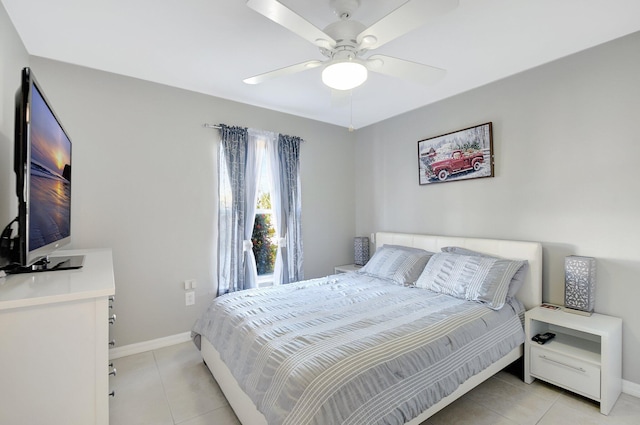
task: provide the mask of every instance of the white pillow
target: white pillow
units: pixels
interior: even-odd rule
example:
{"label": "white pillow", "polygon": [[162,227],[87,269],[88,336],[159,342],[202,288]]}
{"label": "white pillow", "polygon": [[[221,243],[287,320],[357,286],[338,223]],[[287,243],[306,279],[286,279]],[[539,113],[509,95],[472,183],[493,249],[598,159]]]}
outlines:
{"label": "white pillow", "polygon": [[[529,264],[527,260],[523,260],[523,264],[514,275],[509,285],[509,287],[506,298],[515,297],[518,292],[524,284],[527,272],[528,272]],[[445,252],[473,256],[479,256],[495,258],[503,258],[461,247],[453,246],[449,247],[443,247],[441,252]]]}
{"label": "white pillow", "polygon": [[394,245],[384,245],[375,252],[375,253],[365,266],[361,268],[358,272],[367,274],[384,279],[389,279],[401,285],[411,285],[415,283],[429,260],[434,253],[426,251],[421,249]]}
{"label": "white pillow", "polygon": [[510,283],[514,275],[522,266],[525,262],[515,260],[501,259],[493,257],[471,256],[442,252],[433,255],[415,284],[418,287],[472,301],[482,302],[492,309],[498,310],[504,305]]}

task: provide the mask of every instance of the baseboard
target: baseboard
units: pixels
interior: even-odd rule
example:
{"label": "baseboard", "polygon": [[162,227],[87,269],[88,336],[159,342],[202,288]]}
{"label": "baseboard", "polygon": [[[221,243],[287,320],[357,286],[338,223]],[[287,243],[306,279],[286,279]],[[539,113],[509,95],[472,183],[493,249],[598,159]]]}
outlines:
{"label": "baseboard", "polygon": [[190,332],[183,333],[156,339],[133,344],[113,348],[109,350],[109,359],[116,359],[122,357],[145,352],[189,341],[190,339]]}
{"label": "baseboard", "polygon": [[640,384],[634,383],[630,381],[624,380],[622,382],[622,392],[629,395],[639,398],[640,398]]}

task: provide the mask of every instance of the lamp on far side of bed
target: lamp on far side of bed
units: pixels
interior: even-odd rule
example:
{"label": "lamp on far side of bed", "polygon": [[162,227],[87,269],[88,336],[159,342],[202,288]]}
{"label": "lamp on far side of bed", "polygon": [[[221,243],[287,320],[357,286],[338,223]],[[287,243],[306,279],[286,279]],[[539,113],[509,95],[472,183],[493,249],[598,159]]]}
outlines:
{"label": "lamp on far side of bed", "polygon": [[576,256],[567,256],[565,259],[565,311],[586,315],[590,315],[594,312],[595,300],[596,264],[596,259],[592,257]]}
{"label": "lamp on far side of bed", "polygon": [[354,265],[364,266],[368,262],[369,258],[369,237],[354,237]]}

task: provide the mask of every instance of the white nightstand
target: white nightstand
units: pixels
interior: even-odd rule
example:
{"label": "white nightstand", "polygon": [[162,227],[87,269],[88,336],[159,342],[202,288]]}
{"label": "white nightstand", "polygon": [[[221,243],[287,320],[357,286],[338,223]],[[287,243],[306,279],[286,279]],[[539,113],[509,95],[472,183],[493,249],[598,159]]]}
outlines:
{"label": "white nightstand", "polygon": [[[595,313],[591,316],[584,316],[541,307],[537,307],[525,313],[525,370],[524,379],[526,383],[532,383],[535,377],[600,402],[600,410],[602,414],[608,415],[620,394],[622,385],[621,372],[622,354],[621,356],[622,319]],[[531,339],[535,334],[551,332],[556,334],[555,338],[543,345],[538,344]]]}
{"label": "white nightstand", "polygon": [[336,266],[334,268],[334,274],[350,272],[359,270],[363,266],[352,264],[346,264],[348,265],[344,265]]}

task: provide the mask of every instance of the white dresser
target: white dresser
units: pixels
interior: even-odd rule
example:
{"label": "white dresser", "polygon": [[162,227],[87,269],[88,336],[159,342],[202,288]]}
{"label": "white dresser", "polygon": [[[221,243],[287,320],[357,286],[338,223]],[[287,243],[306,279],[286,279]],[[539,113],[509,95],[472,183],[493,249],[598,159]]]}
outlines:
{"label": "white dresser", "polygon": [[40,424],[57,425],[84,424],[109,425],[109,399],[108,355],[109,323],[109,297],[115,294],[112,255],[111,250],[90,250],[60,251],[56,255],[85,255],[84,267],[78,270],[58,271],[12,275],[0,280],[0,424]]}

